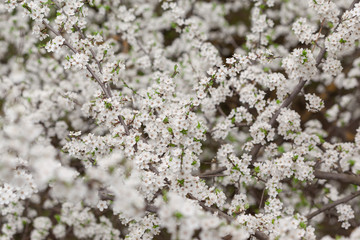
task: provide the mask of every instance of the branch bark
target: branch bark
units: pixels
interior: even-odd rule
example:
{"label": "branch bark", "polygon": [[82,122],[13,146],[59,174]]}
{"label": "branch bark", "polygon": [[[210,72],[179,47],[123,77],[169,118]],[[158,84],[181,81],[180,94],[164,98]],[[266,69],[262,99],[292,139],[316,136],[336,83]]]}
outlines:
{"label": "branch bark", "polygon": [[228,169],[225,167],[220,167],[220,168],[213,170],[205,171],[207,172],[201,173],[193,174],[193,176],[199,176],[200,178],[202,177],[206,177],[218,174]]}
{"label": "branch bark", "polygon": [[318,170],[314,172],[315,177],[319,179],[334,180],[336,180],[343,183],[347,183],[356,185],[360,186],[360,176],[358,175],[353,175],[342,173],[336,173],[320,171],[318,171]]}
{"label": "branch bark", "polygon": [[[290,95],[282,104],[279,109],[275,112],[270,121],[269,124],[273,127],[275,126],[277,117],[280,113],[281,109],[289,106],[305,85],[306,81],[305,81],[301,79]],[[251,152],[252,158],[252,162],[253,164],[256,160],[257,156],[262,146],[261,144],[256,144],[253,148]],[[324,46],[319,53],[316,59],[316,67],[318,67],[326,52],[326,48]],[[349,10],[350,10],[354,7],[356,3],[360,1],[360,0],[354,0],[348,9]],[[336,30],[338,26],[337,26],[335,30],[334,31]]]}
{"label": "branch bark", "polygon": [[[89,64],[87,64],[85,65],[87,69],[101,87],[103,92],[107,98],[111,98],[112,97],[112,93],[110,88],[107,88],[103,81],[97,75],[93,70]],[[123,116],[119,114],[118,118],[120,122],[123,126],[125,130],[126,135],[130,135],[129,127],[126,124],[123,119]],[[47,29],[48,29],[52,32],[57,36],[61,36],[60,32],[59,32],[56,30],[49,24],[45,21],[43,21],[43,23]],[[65,45],[74,53],[78,53],[78,52],[65,38],[64,45]],[[95,56],[93,53],[93,57],[95,58]],[[100,65],[99,70],[101,71]],[[97,62],[96,58],[95,61]]]}
{"label": "branch bark", "polygon": [[360,195],[360,190],[348,196],[338,200],[331,203],[327,204],[321,208],[314,212],[307,215],[306,218],[309,220],[316,216],[317,215],[340,204],[345,203]]}

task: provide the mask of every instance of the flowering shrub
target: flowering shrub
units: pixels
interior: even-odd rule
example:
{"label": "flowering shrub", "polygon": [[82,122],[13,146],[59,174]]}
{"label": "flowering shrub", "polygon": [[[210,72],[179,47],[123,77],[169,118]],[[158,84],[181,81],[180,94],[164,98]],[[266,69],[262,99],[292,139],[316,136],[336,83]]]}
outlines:
{"label": "flowering shrub", "polygon": [[0,129],[0,239],[259,239],[360,239],[360,128],[359,93],[360,65],[360,0],[231,0],[227,1],[185,0],[172,1],[160,0],[7,0],[0,4]]}

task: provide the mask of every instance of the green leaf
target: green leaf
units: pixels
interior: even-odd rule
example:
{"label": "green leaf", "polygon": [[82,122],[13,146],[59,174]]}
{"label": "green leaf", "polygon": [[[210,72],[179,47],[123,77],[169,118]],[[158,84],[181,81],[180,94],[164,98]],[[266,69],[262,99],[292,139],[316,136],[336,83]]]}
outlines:
{"label": "green leaf", "polygon": [[164,124],[165,122],[165,124],[169,123],[168,117],[165,117],[163,121]]}
{"label": "green leaf", "polygon": [[351,165],[349,166],[354,166],[355,164],[355,160],[350,160],[347,162]]}
{"label": "green leaf", "polygon": [[177,219],[180,219],[184,216],[179,212],[175,212],[174,215]]}
{"label": "green leaf", "polygon": [[320,139],[320,143],[323,144],[325,141],[322,135],[318,134],[316,134],[319,138]]}
{"label": "green leaf", "polygon": [[187,135],[187,131],[189,130],[182,129],[180,132],[185,135]]}
{"label": "green leaf", "polygon": [[59,224],[60,224],[61,220],[61,218],[59,214],[56,214],[54,217]]}
{"label": "green leaf", "polygon": [[283,153],[285,153],[285,150],[283,146],[279,146],[278,148],[278,152]]}
{"label": "green leaf", "polygon": [[106,108],[109,109],[113,108],[112,107],[112,104],[105,101],[104,103]]}
{"label": "green leaf", "polygon": [[301,224],[299,224],[301,228],[306,229],[307,226],[306,223],[302,222],[299,223]]}
{"label": "green leaf", "polygon": [[180,179],[177,180],[179,185],[182,186],[184,186],[184,181],[186,180],[182,179],[178,180]]}
{"label": "green leaf", "polygon": [[162,192],[163,195],[163,199],[166,203],[168,201],[167,192],[167,191],[163,189]]}
{"label": "green leaf", "polygon": [[29,7],[27,3],[25,3],[21,6],[30,12],[31,14],[32,12],[32,11],[30,7]]}
{"label": "green leaf", "polygon": [[177,26],[178,25],[174,22],[171,23],[171,28],[175,29]]}
{"label": "green leaf", "polygon": [[237,164],[231,169],[235,170],[240,171],[240,167],[239,169],[238,164]]}
{"label": "green leaf", "polygon": [[168,127],[167,129],[170,134],[173,134],[173,131],[171,127]]}

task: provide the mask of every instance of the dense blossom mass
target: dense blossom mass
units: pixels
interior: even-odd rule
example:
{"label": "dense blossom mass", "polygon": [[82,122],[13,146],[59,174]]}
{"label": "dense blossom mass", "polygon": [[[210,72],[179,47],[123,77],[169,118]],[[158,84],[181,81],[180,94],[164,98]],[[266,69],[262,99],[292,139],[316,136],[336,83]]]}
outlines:
{"label": "dense blossom mass", "polygon": [[0,239],[109,239],[238,240],[338,239],[360,240],[360,87],[360,4],[358,0],[130,0],[4,0],[0,5]]}

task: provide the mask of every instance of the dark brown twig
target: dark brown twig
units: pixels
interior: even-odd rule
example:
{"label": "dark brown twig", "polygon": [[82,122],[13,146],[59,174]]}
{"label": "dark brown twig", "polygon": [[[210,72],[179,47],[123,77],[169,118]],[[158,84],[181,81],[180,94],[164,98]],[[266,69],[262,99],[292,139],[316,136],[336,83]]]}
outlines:
{"label": "dark brown twig", "polygon": [[318,170],[314,172],[315,177],[319,179],[334,180],[336,180],[343,183],[348,183],[360,186],[360,176],[358,175],[353,175],[342,173],[338,173],[319,171]]}
{"label": "dark brown twig", "polygon": [[345,203],[360,195],[360,190],[348,196],[338,200],[331,203],[327,204],[321,208],[314,212],[307,215],[306,218],[309,220],[316,216],[317,215],[340,204]]}
{"label": "dark brown twig", "polygon": [[[87,64],[85,65],[87,69],[101,87],[103,92],[106,96],[107,98],[111,98],[112,97],[112,93],[110,88],[107,88],[103,82],[92,69],[89,64]],[[61,34],[50,25],[47,22],[43,21],[43,23],[46,27],[47,28],[57,36],[61,36]],[[130,135],[129,128],[125,123],[122,116],[120,114],[119,117],[118,116],[120,122],[123,126],[125,130],[126,135]],[[64,45],[65,45],[74,53],[78,53],[78,52],[65,38]]]}

